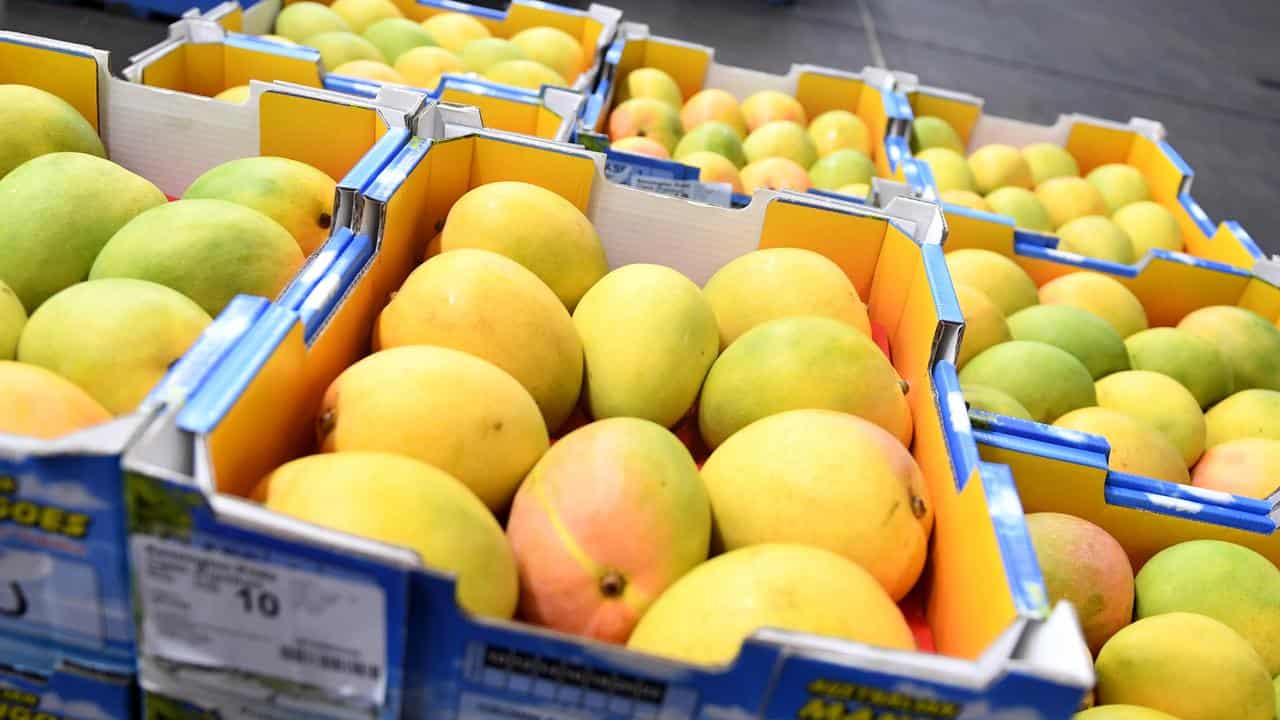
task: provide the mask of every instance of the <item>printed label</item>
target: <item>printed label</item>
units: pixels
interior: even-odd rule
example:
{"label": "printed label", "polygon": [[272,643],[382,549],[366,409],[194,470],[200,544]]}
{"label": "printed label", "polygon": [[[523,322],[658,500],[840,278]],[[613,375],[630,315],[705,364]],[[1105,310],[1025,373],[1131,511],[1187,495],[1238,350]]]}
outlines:
{"label": "printed label", "polygon": [[385,601],[382,589],[375,585],[301,571],[146,536],[133,536],[131,549],[143,617],[142,653],[169,661],[258,674],[324,689],[345,697],[381,704],[385,698],[387,662]]}

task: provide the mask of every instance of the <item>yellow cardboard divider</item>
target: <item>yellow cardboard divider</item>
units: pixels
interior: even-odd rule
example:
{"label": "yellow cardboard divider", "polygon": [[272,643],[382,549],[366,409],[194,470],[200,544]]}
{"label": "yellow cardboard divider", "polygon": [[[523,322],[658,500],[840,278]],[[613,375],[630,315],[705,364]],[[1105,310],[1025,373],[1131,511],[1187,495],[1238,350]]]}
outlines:
{"label": "yellow cardboard divider", "polygon": [[854,241],[871,233],[882,233],[883,220],[853,215],[844,216],[837,213],[816,213],[803,206],[775,202],[767,210],[759,248],[788,247],[806,249],[823,254],[837,264],[850,279],[862,300],[869,304],[882,244]]}
{"label": "yellow cardboard divider", "polygon": [[253,50],[219,43],[196,43],[184,42],[165,55],[155,60],[143,68],[141,82],[145,85],[207,96],[213,96],[231,87],[248,84],[250,80],[291,82],[312,87],[321,87],[320,71],[314,62],[264,51]]}
{"label": "yellow cardboard divider", "polygon": [[442,95],[441,99],[445,101],[477,107],[486,127],[493,127],[524,134],[534,134],[539,125],[539,115],[540,105],[528,104],[462,90],[449,87]]}
{"label": "yellow cardboard divider", "polygon": [[1065,148],[1076,158],[1082,176],[1087,175],[1090,171],[1103,164],[1127,162],[1136,135],[1132,130],[1115,128],[1081,122],[1072,124]]}
{"label": "yellow cardboard divider", "polygon": [[75,108],[91,125],[95,130],[99,130],[99,78],[97,61],[94,57],[5,41],[0,43],[0,84],[20,84],[42,89],[63,99]]}
{"label": "yellow cardboard divider", "polygon": [[260,154],[292,158],[314,166],[339,180],[347,173],[386,131],[376,112],[370,108],[277,93],[267,92],[261,96],[259,110]]}
{"label": "yellow cardboard divider", "polygon": [[227,45],[220,45],[224,50],[224,76],[222,80],[225,89],[231,87],[249,84],[249,80],[275,81],[290,82],[312,87],[321,87],[321,78],[316,63],[304,59]]}
{"label": "yellow cardboard divider", "polygon": [[1129,153],[1124,161],[1138,169],[1146,180],[1151,195],[1151,199],[1168,207],[1178,203],[1178,195],[1182,186],[1183,176],[1182,172],[1160,148],[1157,143],[1142,135],[1134,134]]}
{"label": "yellow cardboard divider", "polygon": [[803,71],[797,81],[795,97],[805,109],[808,120],[812,120],[823,113],[832,110],[845,110],[853,112],[867,125],[871,142],[871,159],[875,162],[879,176],[890,177],[891,173],[883,145],[879,140],[886,136],[888,128],[888,116],[878,92],[869,90],[861,80]]}
{"label": "yellow cardboard divider", "polygon": [[[243,32],[243,10],[237,2],[234,8],[216,19],[217,24],[229,31],[236,32]],[[285,0],[284,4],[286,5],[293,2],[302,0]]]}

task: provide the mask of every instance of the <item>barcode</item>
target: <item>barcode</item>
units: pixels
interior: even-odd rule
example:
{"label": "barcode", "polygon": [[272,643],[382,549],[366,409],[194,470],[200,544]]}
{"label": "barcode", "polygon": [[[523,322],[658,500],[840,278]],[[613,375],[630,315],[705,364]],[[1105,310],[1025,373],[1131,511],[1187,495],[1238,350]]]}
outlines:
{"label": "barcode", "polygon": [[285,660],[297,663],[321,668],[329,671],[340,672],[360,677],[364,677],[377,680],[381,673],[380,667],[375,663],[370,663],[359,660],[320,653],[293,646],[281,646],[280,651],[281,657]]}

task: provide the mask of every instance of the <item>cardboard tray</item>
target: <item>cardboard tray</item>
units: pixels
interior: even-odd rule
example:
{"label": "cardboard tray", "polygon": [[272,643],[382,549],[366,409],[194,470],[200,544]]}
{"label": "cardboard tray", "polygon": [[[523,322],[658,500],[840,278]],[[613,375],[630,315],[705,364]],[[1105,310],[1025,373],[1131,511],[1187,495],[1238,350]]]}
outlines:
{"label": "cardboard tray", "polygon": [[[921,85],[917,77],[900,72],[898,87],[908,100],[912,114],[940,116],[954,127],[969,151],[990,143],[1004,143],[1019,147],[1038,142],[1048,142],[1065,147],[1077,159],[1082,175],[1105,163],[1126,163],[1135,166],[1146,178],[1153,200],[1168,208],[1177,219],[1188,255],[1251,270],[1265,256],[1241,225],[1232,219],[1216,225],[1190,193],[1194,172],[1167,140],[1163,124],[1138,117],[1122,123],[1079,114],[1060,115],[1055,123],[1047,126],[983,113],[983,100],[976,96]],[[1015,228],[1010,217],[944,204],[953,237],[967,242],[970,235],[1009,236]],[[902,164],[900,176],[919,184],[934,185],[927,166],[912,159]],[[1053,248],[1057,245],[1056,235],[1022,231],[1039,236],[1041,243]],[[936,186],[931,196],[937,198]],[[903,137],[910,138],[909,128]]]}
{"label": "cardboard tray", "polygon": [[[0,686],[26,693],[12,707],[82,718],[128,716],[135,660],[120,457],[163,403],[181,401],[201,378],[223,360],[269,303],[267,299],[242,296],[231,302],[137,411],[102,425],[50,441],[0,434],[0,655]],[[368,101],[294,87],[259,84],[249,105],[233,106],[128,83],[108,76],[106,52],[17,33],[0,32],[0,83],[30,84],[60,96],[79,110],[100,133],[112,160],[152,181],[170,196],[178,196],[201,172],[231,159],[262,154],[282,155],[311,163],[343,181],[335,214],[335,230],[345,234],[362,184],[361,163],[378,138],[387,134],[407,136],[406,113]]]}
{"label": "cardboard tray", "polygon": [[[365,191],[359,235],[330,242],[319,254],[329,269],[296,282],[281,305],[261,315],[233,357],[213,372],[185,405],[172,406],[125,458],[129,483],[168,510],[131,515],[140,626],[140,676],[149,706],[236,715],[252,711],[257,717],[585,717],[754,718],[834,717],[861,707],[975,718],[1007,713],[1029,718],[1067,719],[1092,681],[1091,663],[1070,606],[1050,610],[1008,468],[980,461],[964,415],[945,422],[934,375],[954,356],[960,311],[946,278],[939,244],[944,230],[937,207],[901,196],[883,212],[809,195],[760,191],[744,209],[719,208],[608,183],[602,155],[489,130],[443,115],[435,117],[434,134],[396,145],[392,161]],[[848,272],[892,350],[893,364],[912,387],[908,395],[916,430],[913,452],[926,477],[936,514],[930,569],[905,605],[928,652],[900,652],[801,634],[761,630],[727,668],[697,668],[517,623],[470,618],[455,605],[453,579],[422,567],[415,554],[276,515],[244,497],[271,468],[313,450],[312,421],[324,389],[340,372],[369,351],[371,327],[385,302],[421,258],[454,201],[473,186],[499,180],[533,181],[560,194],[586,212],[601,235],[612,266],[636,262],[667,263],[701,284],[726,261],[760,247],[799,246],[825,253]],[[164,625],[162,599],[172,592],[201,596],[182,619],[184,628],[218,624],[236,603],[237,583],[201,592],[179,590],[200,562],[236,569],[274,592],[342,577],[349,585],[337,592],[360,616],[280,617],[284,631],[252,657],[236,648],[195,655]],[[277,646],[341,647],[342,666],[377,672],[333,674],[308,663],[270,661]],[[158,569],[177,556],[185,568],[178,580]],[[297,594],[281,607],[304,604]]]}
{"label": "cardboard tray", "polygon": [[[264,25],[271,27],[278,4],[265,0],[244,13],[236,2],[223,2],[201,17],[187,17],[170,26],[168,39],[132,57],[132,63],[122,71],[125,78],[144,85],[210,97],[226,89],[254,80],[291,82],[372,99],[385,87],[409,87],[325,73],[317,51],[309,47],[289,46],[227,29],[243,25],[245,13],[271,14]],[[474,105],[494,128],[565,142],[573,137],[585,100],[581,92],[546,86],[539,92],[498,84],[471,77],[447,75],[435,89],[415,89],[434,98]]]}
{"label": "cardboard tray", "polygon": [[[636,23],[624,23],[605,57],[599,82],[589,97],[583,118],[583,144],[601,151],[608,145],[607,126],[618,82],[635,68],[654,67],[665,71],[675,79],[686,99],[703,88],[719,88],[729,91],[741,100],[759,90],[778,90],[795,96],[811,119],[828,110],[841,109],[853,112],[864,121],[873,139],[872,156],[878,175],[885,178],[904,177],[900,170],[901,161],[908,156],[906,125],[911,116],[906,96],[896,90],[897,73],[869,66],[858,73],[811,65],[793,65],[785,76],[716,63],[714,48],[651,35],[647,26]],[[610,154],[610,176],[627,178],[654,176],[676,180],[696,180],[697,170],[681,164],[619,152]],[[917,191],[926,189],[913,176],[906,179]]]}
{"label": "cardboard tray", "polygon": [[[1280,493],[1262,501],[1108,470],[1109,444],[1101,437],[974,410],[970,415],[983,460],[1009,466],[1026,512],[1056,511],[1076,515],[1103,527],[1124,546],[1136,568],[1161,549],[1192,539],[1221,539],[1250,547],[1280,565]],[[1252,272],[1231,265],[1157,249],[1132,267],[1058,251],[1039,234],[1010,229],[1008,233],[977,233],[962,235],[956,231],[958,212],[947,211],[952,229],[944,249],[980,248],[997,252],[1016,261],[1039,286],[1068,272],[1091,271],[1107,275],[1129,288],[1145,306],[1150,327],[1173,326],[1193,310],[1214,305],[1239,306],[1253,311],[1273,322],[1280,322],[1280,267],[1273,261],[1259,260]],[[940,400],[944,408],[956,408],[951,420],[961,422],[965,406],[953,365],[941,362],[937,371],[948,375],[937,386],[951,397]]]}

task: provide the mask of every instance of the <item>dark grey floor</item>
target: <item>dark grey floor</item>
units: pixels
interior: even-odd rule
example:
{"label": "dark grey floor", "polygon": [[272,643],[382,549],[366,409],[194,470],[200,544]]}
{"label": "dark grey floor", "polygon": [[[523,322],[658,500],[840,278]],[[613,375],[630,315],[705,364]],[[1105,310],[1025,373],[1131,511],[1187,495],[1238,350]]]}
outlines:
{"label": "dark grey floor", "polygon": [[[1179,0],[807,0],[778,8],[759,0],[605,0],[633,20],[648,23],[654,33],[716,47],[720,62],[782,73],[795,61],[855,70],[874,63],[918,74],[924,83],[984,96],[988,112],[1039,122],[1051,122],[1061,112],[1078,112],[1122,120],[1138,115],[1164,122],[1171,142],[1197,172],[1193,193],[1214,220],[1238,219],[1268,252],[1280,253],[1280,11],[1280,0],[1228,0],[1222,3]],[[69,3],[31,0],[0,0],[0,27],[92,44],[113,51],[113,68],[120,68],[131,55],[165,37],[164,22],[146,22],[122,12]]]}

